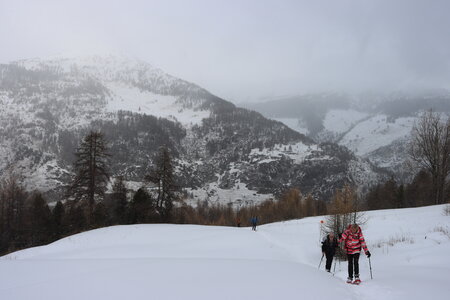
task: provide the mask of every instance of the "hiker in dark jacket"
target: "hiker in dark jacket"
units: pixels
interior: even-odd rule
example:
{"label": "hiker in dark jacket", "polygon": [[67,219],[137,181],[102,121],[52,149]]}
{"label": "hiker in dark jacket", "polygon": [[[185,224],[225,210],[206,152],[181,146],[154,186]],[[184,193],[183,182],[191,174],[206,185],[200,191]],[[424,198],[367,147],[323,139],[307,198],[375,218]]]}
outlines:
{"label": "hiker in dark jacket", "polygon": [[257,216],[253,216],[251,220],[252,226],[252,230],[255,231],[256,231],[257,224],[258,220],[258,217]]}
{"label": "hiker in dark jacket", "polygon": [[333,259],[334,256],[336,252],[336,248],[338,247],[338,242],[336,236],[331,231],[326,237],[322,243],[322,252],[326,257],[326,265],[325,267],[327,272],[330,272]]}

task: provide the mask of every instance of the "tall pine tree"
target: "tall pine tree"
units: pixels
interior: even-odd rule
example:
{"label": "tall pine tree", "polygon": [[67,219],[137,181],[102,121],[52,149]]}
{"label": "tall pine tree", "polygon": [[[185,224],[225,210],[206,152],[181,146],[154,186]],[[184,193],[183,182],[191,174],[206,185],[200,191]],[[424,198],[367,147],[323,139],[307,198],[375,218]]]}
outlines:
{"label": "tall pine tree", "polygon": [[150,173],[146,178],[149,181],[156,184],[157,190],[156,205],[156,209],[161,217],[162,221],[169,221],[171,213],[178,189],[175,183],[174,179],[174,175],[172,163],[169,151],[166,147],[161,147],[159,151],[154,169]]}
{"label": "tall pine tree", "polygon": [[65,225],[63,221],[65,218],[65,210],[64,206],[61,201],[58,201],[54,208],[53,209],[52,213],[53,225],[53,238],[56,239],[62,237],[66,230],[65,229]]}
{"label": "tall pine tree", "polygon": [[115,180],[112,190],[112,205],[113,223],[118,224],[125,224],[126,222],[127,198],[127,189],[125,185],[124,179],[122,176],[118,176]]}
{"label": "tall pine tree", "polygon": [[110,155],[107,152],[107,144],[103,134],[101,132],[91,131],[82,141],[75,154],[76,156],[76,160],[74,164],[75,175],[71,187],[70,185],[69,193],[77,202],[80,201],[87,203],[87,221],[89,227],[91,224],[91,219],[95,202],[103,199],[109,177],[107,170],[107,162]]}
{"label": "tall pine tree", "polygon": [[52,237],[52,217],[50,209],[41,194],[37,193],[31,197],[31,205],[29,209],[29,218],[28,222],[29,228],[28,232],[30,245],[41,245],[46,243],[50,241]]}

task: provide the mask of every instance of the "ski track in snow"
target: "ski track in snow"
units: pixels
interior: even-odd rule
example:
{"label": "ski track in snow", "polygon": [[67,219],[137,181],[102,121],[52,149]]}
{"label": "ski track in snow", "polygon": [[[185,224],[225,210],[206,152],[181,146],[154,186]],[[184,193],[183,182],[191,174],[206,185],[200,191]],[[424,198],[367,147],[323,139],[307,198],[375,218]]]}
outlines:
{"label": "ski track in snow", "polygon": [[427,299],[431,294],[437,299],[445,299],[450,293],[448,282],[450,275],[450,216],[443,216],[443,205],[419,208],[374,211],[365,213],[368,220],[363,226],[364,234],[372,255],[373,280],[371,280],[368,260],[363,254],[360,259],[360,271],[362,282],[360,286],[346,284],[347,262],[336,261],[331,268],[336,270],[334,276],[324,271],[325,259],[318,271],[318,264],[321,258],[320,241],[320,221],[325,217],[313,217],[258,226],[257,232],[252,232],[250,227],[235,228],[225,227],[163,224],[116,226],[99,229],[72,236],[45,246],[22,250],[0,258],[0,299],[16,300],[31,299],[206,299],[327,299],[384,299]]}

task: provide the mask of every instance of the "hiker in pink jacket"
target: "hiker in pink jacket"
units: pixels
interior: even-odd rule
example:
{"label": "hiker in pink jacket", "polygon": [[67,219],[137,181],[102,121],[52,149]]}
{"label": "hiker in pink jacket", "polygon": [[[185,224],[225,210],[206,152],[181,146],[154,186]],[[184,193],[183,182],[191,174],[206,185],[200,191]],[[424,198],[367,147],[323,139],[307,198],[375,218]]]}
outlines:
{"label": "hiker in pink jacket", "polygon": [[[347,228],[341,236],[339,243],[344,241],[344,248],[347,254],[348,260],[348,276],[347,283],[353,283],[358,284],[361,282],[359,276],[359,259],[361,247],[369,258],[371,255],[367,248],[364,237],[362,233],[361,228],[356,224],[351,224]],[[353,282],[353,273],[356,279]]]}

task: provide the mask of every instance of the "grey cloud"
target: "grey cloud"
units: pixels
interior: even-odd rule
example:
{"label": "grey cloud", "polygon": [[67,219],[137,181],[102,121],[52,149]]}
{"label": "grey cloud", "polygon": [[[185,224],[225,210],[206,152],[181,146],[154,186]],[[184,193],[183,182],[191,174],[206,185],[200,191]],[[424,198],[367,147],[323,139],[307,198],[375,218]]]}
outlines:
{"label": "grey cloud", "polygon": [[334,90],[342,91],[389,90],[419,88],[449,88],[450,68],[450,2],[437,0],[429,1],[407,0],[275,1],[240,0],[208,1],[28,1],[1,1],[0,6],[0,62],[39,56],[43,57],[68,52],[92,53],[113,52],[138,57],[160,67],[171,74],[196,83],[224,98],[236,101],[254,100],[259,98]]}

